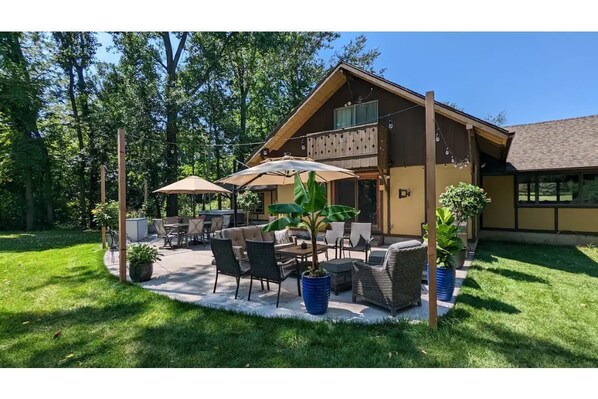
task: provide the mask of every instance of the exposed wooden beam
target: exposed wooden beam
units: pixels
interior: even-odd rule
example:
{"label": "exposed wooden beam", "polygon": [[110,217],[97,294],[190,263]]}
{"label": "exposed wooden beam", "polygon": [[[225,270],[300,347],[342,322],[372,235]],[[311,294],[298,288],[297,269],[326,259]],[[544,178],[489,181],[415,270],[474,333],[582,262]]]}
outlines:
{"label": "exposed wooden beam", "polygon": [[118,185],[119,207],[119,278],[121,283],[126,283],[126,164],[125,166],[126,158],[125,130],[119,127],[118,132]]}
{"label": "exposed wooden beam", "polygon": [[428,265],[429,271],[428,276],[429,292],[429,324],[431,328],[437,328],[437,301],[436,278],[436,260],[437,256],[436,249],[436,163],[435,118],[434,91],[426,92],[425,107],[426,133],[425,173],[426,179],[426,218],[428,226]]}

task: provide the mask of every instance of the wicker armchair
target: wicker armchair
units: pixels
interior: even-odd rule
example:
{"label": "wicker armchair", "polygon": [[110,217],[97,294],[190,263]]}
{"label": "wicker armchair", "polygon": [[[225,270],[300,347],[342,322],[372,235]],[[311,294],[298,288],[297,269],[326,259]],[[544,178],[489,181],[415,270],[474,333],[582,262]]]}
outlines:
{"label": "wicker armchair", "polygon": [[[250,273],[251,277],[248,297],[248,301],[250,300],[252,287],[253,279],[265,280],[269,284],[270,282],[278,284],[277,302],[275,307],[278,307],[280,298],[281,284],[293,271],[292,269],[285,269],[284,264],[276,260],[274,242],[266,241],[262,241],[246,240],[246,248],[249,261],[251,266]],[[290,264],[295,261],[291,261]]]}
{"label": "wicker armchair", "polygon": [[359,298],[389,309],[392,316],[396,316],[398,310],[416,304],[421,307],[421,283],[422,269],[425,265],[427,248],[425,245],[405,247],[404,243],[398,243],[390,246],[383,264],[379,265],[372,265],[359,261],[353,263],[352,278],[353,303]]}
{"label": "wicker armchair", "polygon": [[235,277],[236,283],[235,299],[237,299],[240,283],[240,278],[250,273],[248,265],[239,262],[233,253],[232,241],[229,239],[215,238],[211,238],[210,242],[213,255],[214,255],[216,268],[216,275],[213,293],[215,293],[219,274]]}

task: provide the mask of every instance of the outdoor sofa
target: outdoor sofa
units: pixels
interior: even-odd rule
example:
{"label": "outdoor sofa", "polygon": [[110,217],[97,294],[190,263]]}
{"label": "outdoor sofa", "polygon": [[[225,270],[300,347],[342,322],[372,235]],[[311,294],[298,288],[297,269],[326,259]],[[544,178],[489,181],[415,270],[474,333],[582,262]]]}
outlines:
{"label": "outdoor sofa", "polygon": [[247,226],[243,227],[224,228],[220,233],[221,237],[229,239],[232,241],[233,251],[238,260],[247,260],[246,249],[246,240],[274,242],[276,249],[287,246],[291,246],[294,245],[290,236],[288,230],[273,232],[264,232],[262,229],[263,226]]}

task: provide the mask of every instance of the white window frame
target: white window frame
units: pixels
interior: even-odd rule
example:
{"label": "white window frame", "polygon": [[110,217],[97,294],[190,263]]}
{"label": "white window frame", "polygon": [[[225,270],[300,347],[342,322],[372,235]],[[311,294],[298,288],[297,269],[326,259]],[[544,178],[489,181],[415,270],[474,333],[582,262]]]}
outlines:
{"label": "white window frame", "polygon": [[[334,129],[338,129],[347,128],[360,125],[377,122],[378,118],[378,100],[372,100],[372,101],[356,104],[344,107],[335,108],[333,112],[333,119]],[[376,116],[374,120],[358,123],[356,121],[357,107],[364,106],[368,104],[373,104],[371,103],[376,103]],[[351,121],[349,125],[343,126],[337,126],[337,111],[342,110],[348,110],[351,109]]]}

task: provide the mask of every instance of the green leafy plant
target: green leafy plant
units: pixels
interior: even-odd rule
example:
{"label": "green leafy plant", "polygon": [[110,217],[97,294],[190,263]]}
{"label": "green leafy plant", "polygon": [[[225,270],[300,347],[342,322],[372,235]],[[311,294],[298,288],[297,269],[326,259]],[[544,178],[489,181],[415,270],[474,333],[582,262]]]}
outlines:
{"label": "green leafy plant", "polygon": [[260,198],[258,194],[252,191],[248,190],[238,195],[237,202],[241,208],[248,211],[250,215],[255,212],[260,202]]}
{"label": "green leafy plant", "polygon": [[487,204],[491,201],[487,194],[482,188],[468,183],[461,182],[456,186],[448,186],[445,191],[440,196],[440,203],[445,207],[449,208],[453,213],[456,220],[460,223],[465,221],[472,217],[482,214]]}
{"label": "green leafy plant", "polygon": [[[446,267],[453,268],[456,264],[455,255],[465,248],[458,234],[458,228],[455,224],[455,217],[452,211],[446,207],[436,209],[436,237],[437,265],[440,267]],[[428,227],[427,223],[424,227],[425,232],[424,239],[428,240]]]}
{"label": "green leafy plant", "polygon": [[96,208],[92,210],[93,218],[95,223],[100,227],[107,227],[114,230],[117,227],[118,223],[119,205],[117,201],[112,200],[107,202],[103,205],[99,203],[96,204]]}
{"label": "green leafy plant", "polygon": [[318,232],[330,229],[330,222],[341,222],[355,218],[360,211],[352,207],[340,205],[328,205],[324,186],[316,182],[315,172],[309,172],[307,184],[303,183],[297,174],[295,175],[294,190],[294,203],[280,204],[271,204],[268,209],[271,215],[284,215],[265,226],[263,231],[270,231],[281,230],[287,227],[299,227],[306,228],[310,233],[312,248],[312,264],[308,270],[308,276],[313,277],[325,275],[325,271],[319,267],[318,261],[316,240]]}
{"label": "green leafy plant", "polygon": [[135,267],[139,265],[152,263],[157,260],[161,259],[161,256],[156,248],[147,244],[137,244],[131,245],[127,248],[127,258],[128,258],[130,267]]}

